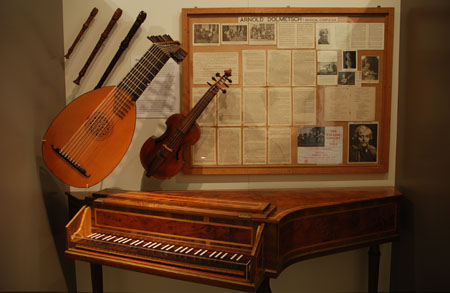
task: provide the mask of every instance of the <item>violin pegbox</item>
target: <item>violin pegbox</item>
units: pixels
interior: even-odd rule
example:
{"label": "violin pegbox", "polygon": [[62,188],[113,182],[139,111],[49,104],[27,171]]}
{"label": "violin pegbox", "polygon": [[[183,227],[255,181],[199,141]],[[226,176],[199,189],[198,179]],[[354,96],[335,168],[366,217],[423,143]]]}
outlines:
{"label": "violin pegbox", "polygon": [[221,90],[224,94],[226,93],[226,89],[224,87],[228,88],[229,86],[226,82],[232,83],[232,80],[228,78],[231,76],[231,69],[227,69],[229,70],[225,70],[223,75],[221,77],[220,73],[216,73],[216,75],[212,77],[212,80],[216,83],[212,84],[209,82],[206,83],[211,87],[216,86],[217,86],[218,90]]}

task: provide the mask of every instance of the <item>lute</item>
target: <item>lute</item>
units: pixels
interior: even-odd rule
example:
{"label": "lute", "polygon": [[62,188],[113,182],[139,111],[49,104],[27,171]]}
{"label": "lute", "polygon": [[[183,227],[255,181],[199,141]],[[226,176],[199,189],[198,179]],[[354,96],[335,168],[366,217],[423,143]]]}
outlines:
{"label": "lute", "polygon": [[163,135],[159,137],[151,137],[141,146],[140,157],[141,163],[146,171],[146,176],[153,176],[159,179],[167,179],[172,177],[178,173],[182,167],[184,163],[182,155],[185,146],[190,145],[194,145],[200,137],[200,128],[195,122],[214,97],[220,90],[225,93],[224,87],[228,87],[227,81],[231,83],[230,77],[231,75],[231,68],[221,76],[218,72],[214,78],[214,84],[208,83],[210,87],[203,96],[186,116],[182,114],[175,114],[169,117],[166,122],[167,128]]}
{"label": "lute", "polygon": [[179,63],[184,59],[187,54],[180,46],[179,42],[172,40],[169,35],[148,37],[154,43],[149,50],[145,53],[118,85],[96,89],[80,96],[67,105],[52,122],[44,137],[42,145],[43,158],[47,166],[56,176],[69,185],[77,187],[88,187],[96,184],[108,176],[121,160],[128,148],[134,132],[136,116],[136,101],[170,58]]}

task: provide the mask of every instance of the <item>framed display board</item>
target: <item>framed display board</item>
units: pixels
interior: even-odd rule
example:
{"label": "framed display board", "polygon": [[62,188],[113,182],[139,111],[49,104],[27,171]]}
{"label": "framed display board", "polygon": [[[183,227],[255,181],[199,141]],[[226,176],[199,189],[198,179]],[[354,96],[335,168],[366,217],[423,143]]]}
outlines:
{"label": "framed display board", "polygon": [[388,171],[394,16],[394,8],[202,8],[182,9],[182,36],[183,46],[189,53],[183,64],[182,87],[182,113],[186,115],[208,91],[211,77],[228,69],[232,71],[231,82],[225,94],[220,92],[211,101],[197,120],[201,130],[200,140],[185,153],[186,161],[184,172],[188,174],[308,174],[331,173],[380,173]]}

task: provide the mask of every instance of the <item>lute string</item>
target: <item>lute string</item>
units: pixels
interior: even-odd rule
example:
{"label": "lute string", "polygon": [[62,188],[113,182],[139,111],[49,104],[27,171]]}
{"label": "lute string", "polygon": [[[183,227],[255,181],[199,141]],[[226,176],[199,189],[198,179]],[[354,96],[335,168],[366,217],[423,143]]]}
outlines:
{"label": "lute string", "polygon": [[[86,135],[89,135],[89,130],[91,129],[99,123],[100,117],[95,115],[101,111],[104,111],[104,109],[112,100],[117,92],[117,88],[114,88],[105,98],[90,115],[81,126],[68,142],[63,148],[66,153],[70,154],[71,158],[79,159],[76,152],[79,151],[80,143]],[[90,126],[86,125],[90,122]]]}
{"label": "lute string", "polygon": [[[113,125],[115,125],[115,123],[120,117],[114,113],[114,107],[122,107],[123,104],[128,102],[130,97],[134,94],[138,96],[141,94],[153,79],[165,63],[160,62],[161,57],[166,56],[167,60],[168,58],[163,51],[160,50],[156,55],[149,51],[153,58],[147,58],[150,57],[146,55],[144,59],[140,60],[139,65],[135,68],[137,69],[130,72],[129,77],[124,79],[124,81],[120,83],[118,87],[120,87],[118,93],[121,97],[118,106],[113,104],[112,109],[112,116],[111,120]],[[87,150],[90,149],[90,153],[85,154],[84,157],[85,160],[89,161],[92,155],[96,153],[95,151],[105,143],[105,141],[101,141],[100,143],[96,144],[94,148],[90,148],[89,149],[90,145],[83,149]],[[159,62],[162,65],[158,68],[155,64]],[[142,75],[143,70],[147,72],[147,75]],[[158,71],[155,74],[151,71],[155,69]],[[101,125],[102,128],[106,127],[106,125]],[[133,108],[135,105],[134,100],[133,102]],[[139,88],[144,85],[144,88]],[[145,84],[141,81],[144,80]]]}
{"label": "lute string", "polygon": [[[107,126],[101,116],[95,116],[95,113],[104,112],[108,107],[113,108],[117,96],[125,97],[123,90],[119,90],[116,86],[107,96],[97,107],[89,117],[78,130],[71,138],[62,149],[64,153],[69,154],[72,159],[76,160],[80,160],[79,156],[80,150],[84,149],[82,144],[79,142],[83,142],[86,135],[89,135],[89,126],[91,131],[95,127],[102,127],[97,131],[104,131]],[[129,73],[125,78],[124,89],[131,88],[131,85],[136,84],[136,76],[135,71],[140,68],[144,68],[143,64],[156,46],[154,45],[146,53],[132,70],[130,75]],[[113,111],[110,114],[111,117],[117,116]],[[129,100],[123,100],[120,106],[121,106]],[[97,138],[94,135],[90,135],[92,140]],[[144,62],[141,62],[142,59]]]}
{"label": "lute string", "polygon": [[[81,157],[87,151],[94,141],[98,140],[98,135],[106,131],[105,127],[113,127],[115,120],[119,119],[118,114],[114,112],[114,107],[122,107],[124,103],[129,102],[128,95],[134,93],[140,83],[140,79],[137,75],[138,69],[145,69],[144,63],[148,63],[148,62],[151,51],[157,49],[154,45],[144,56],[124,79],[120,84],[123,85],[121,88],[115,87],[108,100],[99,111],[99,113],[105,113],[106,117],[102,119],[102,116],[96,116],[91,124],[89,130],[84,132],[84,135],[79,139],[78,148],[76,155],[78,161],[84,161]],[[117,105],[117,98],[122,98],[122,102]]]}

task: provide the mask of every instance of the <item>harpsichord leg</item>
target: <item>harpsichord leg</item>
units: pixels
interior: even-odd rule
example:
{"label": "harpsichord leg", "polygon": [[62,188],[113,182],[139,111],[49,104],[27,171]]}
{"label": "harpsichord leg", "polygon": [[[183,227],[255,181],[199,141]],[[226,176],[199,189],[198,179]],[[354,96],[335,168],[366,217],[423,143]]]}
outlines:
{"label": "harpsichord leg", "polygon": [[92,292],[95,293],[103,293],[102,266],[99,264],[90,263],[91,270],[91,274]]}
{"label": "harpsichord leg", "polygon": [[379,268],[380,252],[379,245],[371,245],[369,249],[369,271],[368,292],[370,293],[374,293],[378,292],[378,286]]}
{"label": "harpsichord leg", "polygon": [[257,289],[256,293],[270,293],[272,292],[270,288],[270,278],[266,277],[262,282],[258,289]]}

